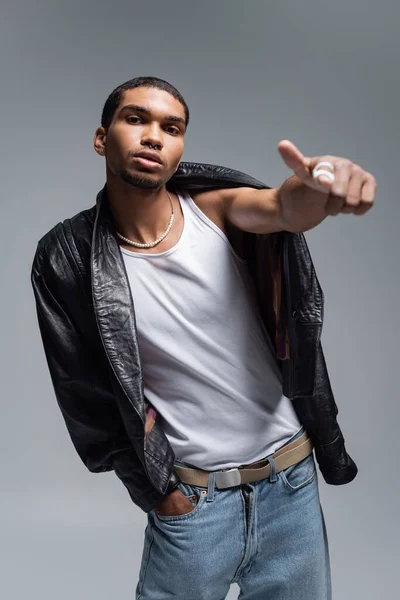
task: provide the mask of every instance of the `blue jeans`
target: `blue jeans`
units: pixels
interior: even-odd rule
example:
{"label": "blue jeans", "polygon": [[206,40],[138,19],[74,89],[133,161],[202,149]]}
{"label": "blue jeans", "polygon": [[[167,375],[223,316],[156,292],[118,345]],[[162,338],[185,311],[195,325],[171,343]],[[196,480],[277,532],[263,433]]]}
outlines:
{"label": "blue jeans", "polygon": [[[316,464],[313,453],[296,464],[276,474],[272,454],[268,455],[272,470],[268,479],[224,489],[214,488],[215,473],[210,474],[208,488],[181,483],[179,488],[192,502],[195,507],[191,512],[176,516],[158,516],[154,510],[149,511],[138,583],[135,600],[164,600],[171,598],[186,600],[224,600],[232,583],[237,583],[240,589],[238,600],[331,600],[331,572],[326,527],[319,496]],[[304,427],[288,441],[293,441],[304,432]],[[193,466],[176,459],[175,465]]]}

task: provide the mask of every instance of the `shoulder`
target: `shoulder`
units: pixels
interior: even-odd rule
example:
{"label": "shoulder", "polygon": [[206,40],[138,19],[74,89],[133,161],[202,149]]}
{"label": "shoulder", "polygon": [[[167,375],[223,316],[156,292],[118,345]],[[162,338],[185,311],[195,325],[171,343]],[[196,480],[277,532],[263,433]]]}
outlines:
{"label": "shoulder", "polygon": [[66,276],[66,267],[70,264],[72,270],[82,270],[83,264],[82,257],[85,253],[90,255],[90,249],[96,206],[79,212],[71,217],[59,222],[44,234],[38,241],[31,271],[38,270],[48,274],[63,271]]}
{"label": "shoulder", "polygon": [[229,187],[210,190],[196,191],[191,192],[190,195],[197,206],[211,219],[221,227],[229,217],[230,208],[234,202],[245,202],[257,196],[255,195],[260,192],[256,188],[245,186],[238,186],[236,187]]}
{"label": "shoulder", "polygon": [[195,203],[200,206],[211,206],[215,207],[222,204],[224,196],[224,189],[214,189],[212,190],[198,190],[188,191],[188,192]]}
{"label": "shoulder", "polygon": [[92,208],[83,210],[76,214],[59,222],[46,232],[37,242],[38,248],[43,252],[51,252],[55,249],[60,246],[61,240],[69,231],[74,237],[87,236],[93,229],[95,214],[95,207]]}
{"label": "shoulder", "polygon": [[224,190],[218,189],[216,190],[200,190],[188,191],[188,193],[198,208],[215,224],[223,230],[224,230],[225,213],[224,212]]}

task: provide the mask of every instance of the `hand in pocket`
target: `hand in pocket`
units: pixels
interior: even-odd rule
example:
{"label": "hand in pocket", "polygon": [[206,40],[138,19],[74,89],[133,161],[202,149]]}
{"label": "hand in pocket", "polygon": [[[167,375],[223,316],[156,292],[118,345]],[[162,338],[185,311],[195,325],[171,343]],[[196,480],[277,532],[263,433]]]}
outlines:
{"label": "hand in pocket", "polygon": [[157,515],[162,516],[177,516],[187,514],[193,511],[195,507],[193,505],[189,498],[183,494],[181,490],[175,488],[171,493],[166,496],[154,509]]}

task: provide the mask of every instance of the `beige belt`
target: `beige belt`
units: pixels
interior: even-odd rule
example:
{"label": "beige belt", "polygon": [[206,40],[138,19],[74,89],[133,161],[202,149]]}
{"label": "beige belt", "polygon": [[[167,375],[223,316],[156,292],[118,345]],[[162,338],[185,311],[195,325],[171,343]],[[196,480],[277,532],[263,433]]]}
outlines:
{"label": "beige belt", "polygon": [[[220,471],[215,471],[215,488],[223,489],[268,478],[270,474],[270,464],[265,458],[247,465]],[[276,473],[289,467],[299,462],[311,454],[314,446],[309,434],[305,431],[299,438],[277,450],[272,456],[274,460]],[[210,472],[199,469],[183,467],[179,465],[174,465],[174,468],[183,483],[204,487],[208,487],[209,475]]]}

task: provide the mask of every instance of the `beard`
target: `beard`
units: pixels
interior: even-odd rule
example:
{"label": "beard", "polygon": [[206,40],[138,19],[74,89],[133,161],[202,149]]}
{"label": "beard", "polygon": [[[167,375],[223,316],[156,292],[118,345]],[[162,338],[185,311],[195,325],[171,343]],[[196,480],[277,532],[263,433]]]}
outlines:
{"label": "beard", "polygon": [[144,189],[157,189],[161,187],[165,182],[161,179],[149,178],[144,175],[133,174],[126,169],[121,169],[120,176],[123,181],[133,187]]}

